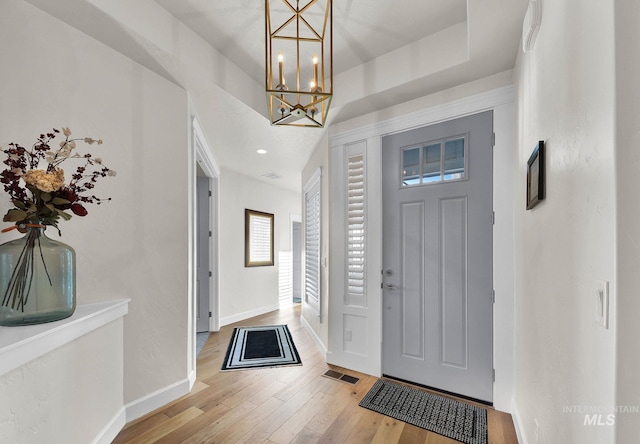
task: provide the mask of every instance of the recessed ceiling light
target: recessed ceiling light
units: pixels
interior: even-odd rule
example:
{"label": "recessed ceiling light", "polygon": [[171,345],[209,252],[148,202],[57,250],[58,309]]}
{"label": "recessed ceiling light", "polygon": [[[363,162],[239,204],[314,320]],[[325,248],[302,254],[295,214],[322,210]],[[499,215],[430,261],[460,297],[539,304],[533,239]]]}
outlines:
{"label": "recessed ceiling light", "polygon": [[263,149],[258,149],[256,152],[259,154],[266,154],[267,152],[267,150]]}

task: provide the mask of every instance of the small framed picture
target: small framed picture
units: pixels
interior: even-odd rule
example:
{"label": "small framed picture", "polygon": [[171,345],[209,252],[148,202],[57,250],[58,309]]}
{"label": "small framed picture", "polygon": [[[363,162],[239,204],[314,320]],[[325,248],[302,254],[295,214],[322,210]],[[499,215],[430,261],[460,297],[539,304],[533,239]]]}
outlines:
{"label": "small framed picture", "polygon": [[544,199],[545,190],[544,183],[545,170],[544,163],[544,141],[539,141],[535,147],[527,163],[527,195],[526,206],[527,210],[531,209],[537,205],[540,201]]}
{"label": "small framed picture", "polygon": [[274,214],[247,209],[245,209],[245,267],[274,266]]}

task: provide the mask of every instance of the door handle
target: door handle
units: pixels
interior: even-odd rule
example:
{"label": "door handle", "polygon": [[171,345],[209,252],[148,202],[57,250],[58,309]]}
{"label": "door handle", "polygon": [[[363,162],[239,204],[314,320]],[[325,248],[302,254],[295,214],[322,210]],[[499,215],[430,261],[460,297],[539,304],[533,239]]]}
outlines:
{"label": "door handle", "polygon": [[396,286],[391,284],[384,284],[384,288],[390,290],[397,290],[400,288]]}

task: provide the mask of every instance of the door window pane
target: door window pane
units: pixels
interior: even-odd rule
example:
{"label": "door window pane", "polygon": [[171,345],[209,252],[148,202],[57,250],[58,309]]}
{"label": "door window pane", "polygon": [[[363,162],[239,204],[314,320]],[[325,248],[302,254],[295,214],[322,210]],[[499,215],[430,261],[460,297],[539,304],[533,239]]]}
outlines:
{"label": "door window pane", "polygon": [[415,185],[420,183],[420,148],[411,148],[403,150],[403,163],[402,182],[403,186]]}
{"label": "door window pane", "polygon": [[441,143],[431,144],[423,147],[423,178],[422,183],[436,182],[441,180]]}
{"label": "door window pane", "polygon": [[444,151],[445,151],[444,156],[445,156],[444,163],[444,180],[453,180],[465,178],[465,153],[464,138],[460,138],[458,139],[450,140],[445,142]]}

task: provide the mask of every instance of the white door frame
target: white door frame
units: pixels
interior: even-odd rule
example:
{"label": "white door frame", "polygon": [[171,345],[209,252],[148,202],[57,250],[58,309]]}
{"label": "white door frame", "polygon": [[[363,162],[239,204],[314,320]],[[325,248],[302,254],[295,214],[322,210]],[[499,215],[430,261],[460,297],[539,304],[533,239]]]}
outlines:
{"label": "white door frame", "polygon": [[[219,174],[219,169],[214,159],[203,132],[196,118],[194,116],[192,120],[193,132],[193,139],[194,159],[210,180],[210,186],[212,201],[209,226],[213,227],[211,239],[210,258],[210,263],[212,275],[210,279],[210,306],[212,314],[209,320],[209,331],[218,331],[220,327],[219,292],[219,190],[218,182]],[[194,263],[196,263],[195,250],[194,251]],[[194,297],[198,297],[197,296],[194,290]],[[195,171],[195,163],[193,167]]]}
{"label": "white door frame", "polygon": [[[496,301],[494,305],[494,367],[497,373],[494,388],[494,407],[505,412],[512,412],[514,361],[513,314],[514,306],[513,257],[513,204],[522,204],[513,193],[513,183],[516,166],[514,162],[516,150],[515,87],[510,85],[369,125],[334,135],[330,138],[331,194],[330,284],[328,362],[377,376],[381,376],[381,321],[382,299],[380,284],[382,261],[382,234],[380,221],[382,216],[381,185],[381,139],[383,135],[441,122],[489,110],[494,110],[494,130],[495,134],[493,196],[495,214],[494,237],[494,281]],[[367,293],[365,306],[356,307],[345,304],[345,237],[346,233],[345,172],[346,151],[349,147],[361,149],[366,153],[366,213],[368,230],[366,259]],[[362,327],[356,331],[349,327],[349,340],[345,340],[345,318]]]}

